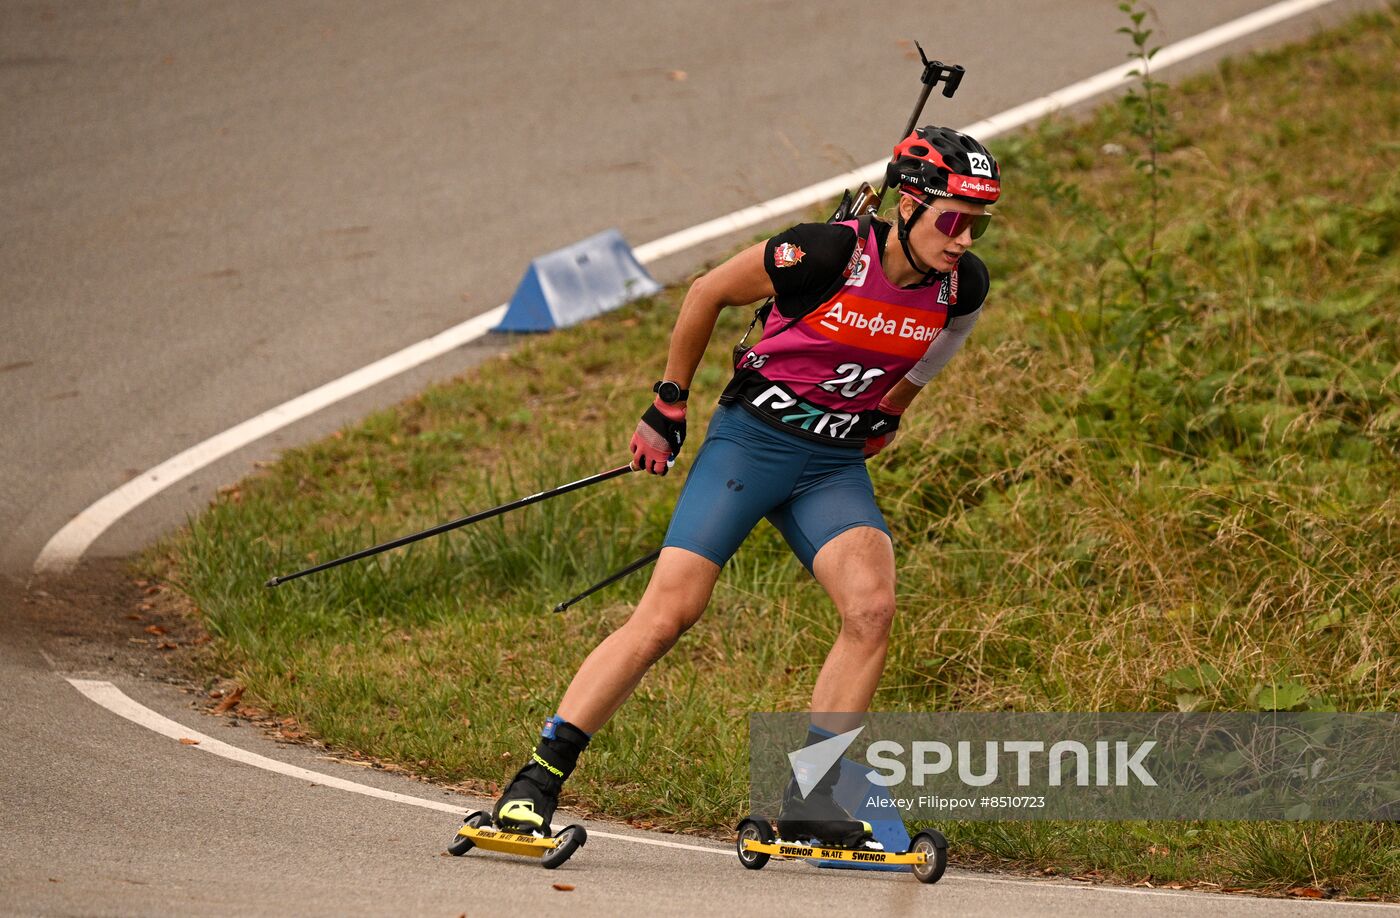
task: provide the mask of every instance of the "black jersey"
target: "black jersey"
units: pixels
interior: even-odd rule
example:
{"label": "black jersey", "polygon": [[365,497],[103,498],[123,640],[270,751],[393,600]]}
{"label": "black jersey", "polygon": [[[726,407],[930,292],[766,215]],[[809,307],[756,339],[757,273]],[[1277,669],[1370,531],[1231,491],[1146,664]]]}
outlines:
{"label": "black jersey", "polygon": [[[776,292],[775,309],[789,318],[804,314],[819,305],[847,269],[856,244],[856,234],[848,225],[803,222],[767,240],[764,263]],[[960,258],[957,266],[956,303],[949,305],[949,318],[971,314],[982,306],[989,288],[989,276],[986,265],[969,250]],[[773,250],[786,245],[802,253],[801,260],[778,268],[777,263],[791,259],[775,259]],[[892,227],[884,221],[874,220],[871,225],[882,252]]]}

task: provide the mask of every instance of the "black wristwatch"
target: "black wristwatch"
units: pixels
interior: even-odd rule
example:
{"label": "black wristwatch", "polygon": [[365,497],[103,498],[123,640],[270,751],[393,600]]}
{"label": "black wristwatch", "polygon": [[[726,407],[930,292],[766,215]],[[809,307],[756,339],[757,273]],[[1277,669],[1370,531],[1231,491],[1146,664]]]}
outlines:
{"label": "black wristwatch", "polygon": [[657,394],[662,402],[669,405],[688,400],[689,390],[681,388],[677,383],[667,380],[661,380],[653,384],[652,391]]}

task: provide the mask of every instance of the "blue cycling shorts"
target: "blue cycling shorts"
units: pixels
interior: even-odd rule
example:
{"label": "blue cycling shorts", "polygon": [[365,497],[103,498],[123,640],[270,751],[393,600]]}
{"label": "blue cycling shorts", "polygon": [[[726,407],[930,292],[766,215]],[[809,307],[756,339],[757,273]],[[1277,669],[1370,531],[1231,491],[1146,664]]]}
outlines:
{"label": "blue cycling shorts", "polygon": [[876,502],[861,450],[815,443],[781,432],[737,405],[717,408],[684,485],[663,544],[689,550],[722,566],[734,553],[760,519],[765,517],[778,529],[801,562],[810,572],[815,555],[829,540],[852,528],[868,526],[890,533]]}

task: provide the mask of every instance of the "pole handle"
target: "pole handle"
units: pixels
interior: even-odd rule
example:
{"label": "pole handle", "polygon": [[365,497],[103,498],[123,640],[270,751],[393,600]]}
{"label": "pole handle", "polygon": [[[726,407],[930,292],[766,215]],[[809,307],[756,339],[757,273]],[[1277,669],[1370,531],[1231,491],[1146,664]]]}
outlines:
{"label": "pole handle", "polygon": [[[941,82],[945,84],[942,93],[945,98],[952,98],[956,92],[965,73],[965,68],[960,65],[946,65],[939,60],[929,61],[921,45],[916,42],[924,68],[921,80],[925,86],[931,89]],[[922,108],[922,101],[915,114],[916,119]]]}

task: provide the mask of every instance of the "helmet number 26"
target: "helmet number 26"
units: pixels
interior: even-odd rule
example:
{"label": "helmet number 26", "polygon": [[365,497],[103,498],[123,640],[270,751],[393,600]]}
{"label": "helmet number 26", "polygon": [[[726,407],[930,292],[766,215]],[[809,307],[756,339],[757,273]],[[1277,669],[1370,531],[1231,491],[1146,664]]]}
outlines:
{"label": "helmet number 26", "polygon": [[846,398],[853,398],[864,392],[880,376],[884,375],[886,370],[876,367],[867,369],[856,362],[839,364],[835,369],[837,376],[819,384],[823,390],[834,393],[838,391]]}
{"label": "helmet number 26", "polygon": [[968,155],[970,166],[970,171],[974,174],[988,177],[992,177],[991,164],[989,158],[985,155],[975,152],[969,152]]}

